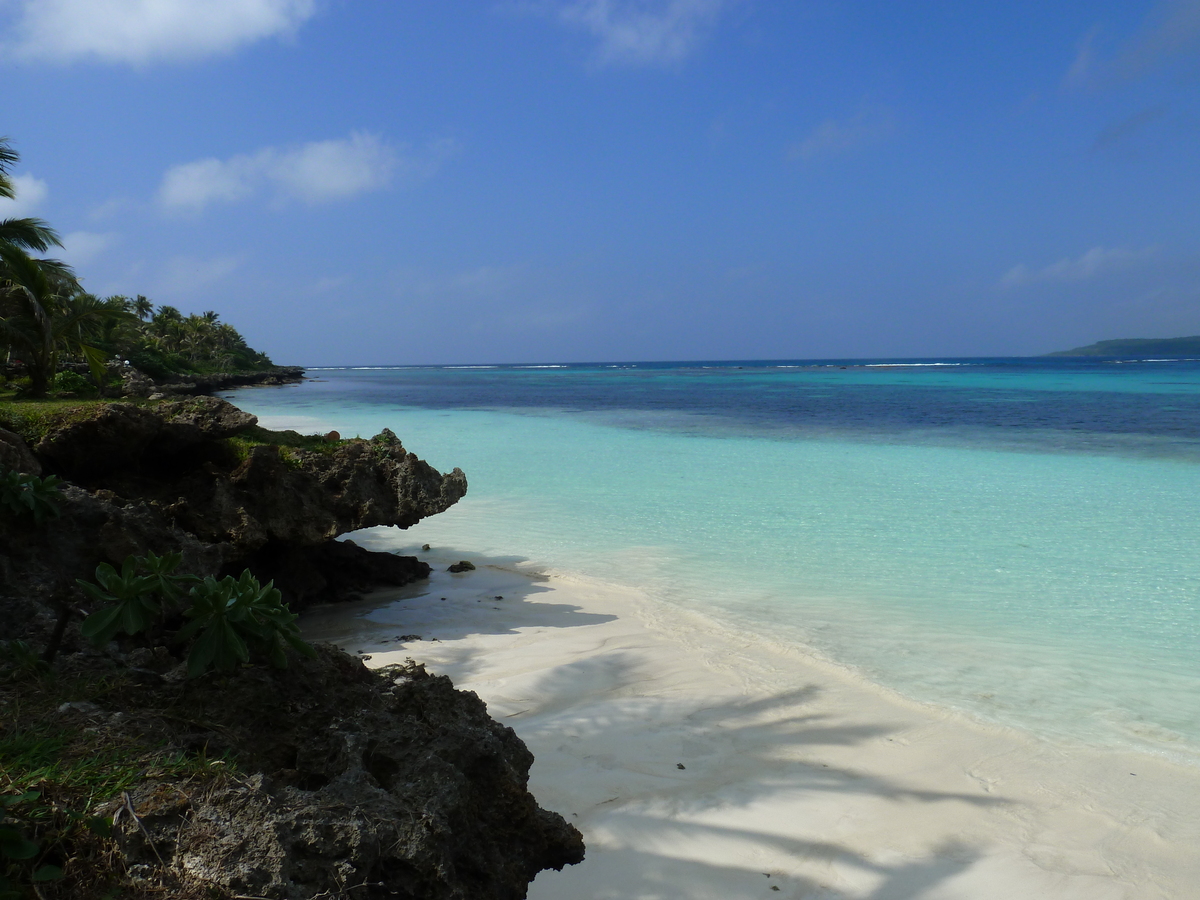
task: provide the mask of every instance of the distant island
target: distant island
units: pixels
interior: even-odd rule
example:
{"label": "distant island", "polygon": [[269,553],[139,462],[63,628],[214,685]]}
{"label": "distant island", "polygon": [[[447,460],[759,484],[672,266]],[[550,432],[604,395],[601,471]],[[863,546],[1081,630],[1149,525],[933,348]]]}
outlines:
{"label": "distant island", "polygon": [[1196,336],[1154,339],[1121,339],[1100,341],[1090,345],[1069,350],[1053,352],[1045,355],[1052,357],[1183,357],[1200,357],[1200,335]]}

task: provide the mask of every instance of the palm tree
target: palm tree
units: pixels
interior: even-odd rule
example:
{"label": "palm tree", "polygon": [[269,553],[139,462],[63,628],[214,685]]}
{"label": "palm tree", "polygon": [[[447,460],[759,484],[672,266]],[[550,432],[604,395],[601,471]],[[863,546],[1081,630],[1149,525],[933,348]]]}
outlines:
{"label": "palm tree", "polygon": [[97,387],[103,392],[108,354],[96,345],[113,339],[123,325],[134,320],[134,316],[125,306],[124,298],[101,299],[83,291],[69,268],[54,260],[34,259],[17,247],[0,245],[0,274],[3,278],[3,288],[0,292],[0,338],[15,350],[28,369],[31,383],[30,395],[44,398],[57,371],[61,353],[81,359],[87,363]]}
{"label": "palm tree", "polygon": [[[0,243],[18,246],[29,252],[45,253],[52,246],[61,246],[61,241],[57,233],[43,221],[35,218],[14,218],[0,220]],[[0,198],[15,199],[16,193],[13,181],[9,174],[11,167],[19,161],[19,154],[12,149],[8,138],[0,136]]]}
{"label": "palm tree", "polygon": [[54,324],[55,313],[73,287],[54,266],[42,266],[43,261],[31,257],[16,245],[0,243],[0,332],[9,348],[16,351],[29,370],[32,396],[44,397],[57,368],[57,347]]}
{"label": "palm tree", "polygon": [[[10,357],[15,348],[30,368],[34,395],[44,395],[56,366],[53,332],[51,318],[60,298],[78,290],[78,284],[69,267],[56,260],[39,260],[29,256],[31,252],[44,253],[52,246],[61,246],[60,237],[44,221],[32,218],[0,219],[0,343]],[[12,149],[9,139],[0,137],[0,197],[15,199],[15,186],[9,172],[20,156]]]}

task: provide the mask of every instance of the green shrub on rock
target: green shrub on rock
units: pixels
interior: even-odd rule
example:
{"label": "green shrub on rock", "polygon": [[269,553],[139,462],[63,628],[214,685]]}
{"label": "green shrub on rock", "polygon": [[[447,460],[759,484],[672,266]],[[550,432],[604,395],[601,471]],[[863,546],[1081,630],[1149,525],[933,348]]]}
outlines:
{"label": "green shrub on rock", "polygon": [[179,643],[195,638],[188,654],[188,677],[196,677],[213,667],[226,672],[251,661],[252,654],[264,657],[277,667],[286,668],[288,647],[311,658],[315,651],[300,638],[296,615],[282,602],[281,592],[269,581],[264,587],[247,569],[236,579],[229,575],[223,579],[174,574],[182,558],[178,552],[158,556],[150,552],[146,557],[127,557],[119,572],[107,562],[96,567],[96,583],[78,581],[89,597],[104,606],[86,617],[81,627],[83,634],[100,646],[122,633],[136,636],[160,623],[166,613],[176,611],[184,587],[190,585],[190,604],[182,613],[189,621],[174,636]]}
{"label": "green shrub on rock", "polygon": [[278,669],[287,667],[286,648],[290,647],[309,657],[316,656],[311,647],[300,639],[296,615],[282,602],[281,593],[270,581],[263,587],[247,568],[236,580],[230,575],[219,581],[210,576],[191,591],[192,605],[184,614],[191,620],[179,633],[180,640],[198,634],[188,657],[188,673],[190,677],[201,674],[211,666],[228,671],[249,661],[251,649],[265,655]]}
{"label": "green shrub on rock", "polygon": [[83,634],[98,644],[108,643],[119,633],[134,635],[147,630],[160,619],[164,611],[162,601],[172,604],[176,602],[184,585],[197,583],[197,576],[172,574],[183,558],[180,553],[167,553],[160,557],[151,552],[145,557],[127,556],[119,573],[109,563],[101,563],[96,570],[96,584],[79,580],[79,584],[90,598],[105,606],[87,617],[81,627]]}
{"label": "green shrub on rock", "polygon": [[15,514],[30,514],[38,525],[49,515],[58,516],[60,513],[56,502],[61,493],[58,486],[62,480],[52,474],[44,478],[11,470],[0,473],[0,506],[6,507]]}

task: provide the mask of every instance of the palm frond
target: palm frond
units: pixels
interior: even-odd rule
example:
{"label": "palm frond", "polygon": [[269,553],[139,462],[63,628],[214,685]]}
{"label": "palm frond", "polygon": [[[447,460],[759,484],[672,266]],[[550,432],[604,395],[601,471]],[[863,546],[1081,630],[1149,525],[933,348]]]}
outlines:
{"label": "palm frond", "polygon": [[53,246],[62,247],[61,239],[57,232],[42,220],[33,218],[0,219],[0,243],[5,242],[15,244],[29,251],[43,253]]}
{"label": "palm frond", "polygon": [[9,138],[0,136],[0,196],[9,199],[15,199],[15,191],[13,183],[8,174],[11,168],[19,159],[19,154],[11,148]]}

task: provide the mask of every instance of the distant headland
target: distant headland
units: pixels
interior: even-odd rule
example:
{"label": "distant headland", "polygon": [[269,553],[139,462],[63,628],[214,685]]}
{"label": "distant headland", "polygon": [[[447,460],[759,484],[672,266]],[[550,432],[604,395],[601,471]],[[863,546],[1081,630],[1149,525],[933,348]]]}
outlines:
{"label": "distant headland", "polygon": [[1045,354],[1052,357],[1077,357],[1084,356],[1107,357],[1151,356],[1160,357],[1200,357],[1200,335],[1196,336],[1154,339],[1120,339],[1100,341],[1087,346]]}

